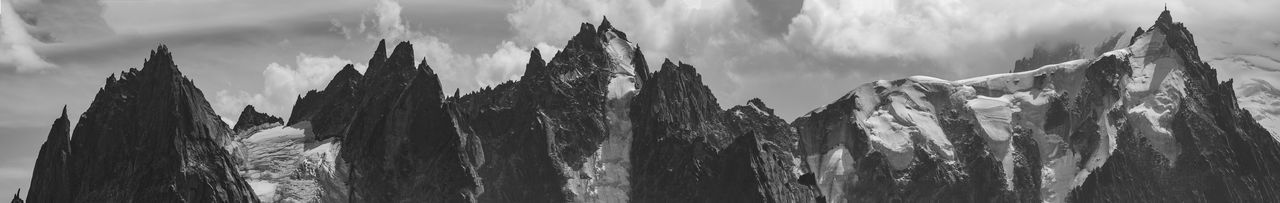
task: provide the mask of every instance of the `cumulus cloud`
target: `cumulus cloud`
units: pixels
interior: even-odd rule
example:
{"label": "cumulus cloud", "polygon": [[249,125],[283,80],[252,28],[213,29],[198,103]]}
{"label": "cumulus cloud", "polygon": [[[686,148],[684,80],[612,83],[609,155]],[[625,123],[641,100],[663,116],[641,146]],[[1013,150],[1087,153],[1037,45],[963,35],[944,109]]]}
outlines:
{"label": "cumulus cloud", "polygon": [[296,57],[294,65],[284,65],[276,63],[269,64],[262,73],[264,80],[264,87],[260,93],[251,93],[244,91],[231,92],[226,90],[218,91],[216,95],[217,100],[213,105],[215,109],[224,119],[231,120],[237,119],[241,110],[247,105],[253,105],[260,111],[270,114],[285,117],[289,115],[292,106],[298,96],[312,90],[323,89],[337,72],[347,64],[353,64],[358,71],[363,72],[367,66],[333,56],[326,57],[301,54]]}
{"label": "cumulus cloud", "polygon": [[[451,45],[440,38],[414,29],[401,16],[402,8],[398,2],[390,0],[381,0],[371,10],[372,15],[364,17],[359,24],[346,25],[336,20],[332,21],[333,30],[345,35],[347,39],[364,39],[370,41],[385,39],[393,44],[399,41],[410,41],[414,46],[415,58],[426,60],[436,73],[441,75],[443,85],[448,89],[457,88],[464,91],[471,91],[498,84],[505,81],[518,79],[529,58],[529,52],[534,46],[546,52],[557,52],[559,48],[542,43],[532,43],[526,47],[512,41],[503,41],[497,45],[493,53],[474,55],[457,53]],[[214,108],[225,118],[236,119],[243,106],[251,104],[265,112],[281,116],[288,116],[297,96],[311,90],[322,89],[345,64],[353,64],[352,60],[341,58],[336,56],[324,57],[314,56],[303,53],[298,56],[294,66],[284,65],[276,63],[269,64],[263,72],[265,86],[261,93],[221,91],[217,92],[218,103]],[[362,73],[367,68],[365,64],[355,64]],[[549,60],[552,55],[543,55],[544,60]]]}
{"label": "cumulus cloud", "polygon": [[[693,64],[706,76],[705,80],[722,100],[733,101],[763,96],[766,101],[782,101],[780,112],[785,117],[801,114],[805,108],[822,104],[813,98],[834,98],[856,85],[878,79],[894,79],[918,74],[957,79],[1012,70],[1013,61],[1026,55],[1039,42],[1065,42],[1094,43],[1120,32],[1151,25],[1165,1],[1107,1],[1085,0],[1034,1],[982,0],[810,0],[788,2],[797,9],[772,2],[712,0],[677,1],[628,1],[544,0],[517,2],[514,11],[506,17],[516,33],[516,42],[564,42],[577,31],[576,22],[598,22],[601,16],[607,16],[616,27],[629,33],[631,40],[640,44],[651,62],[667,57]],[[1265,20],[1280,17],[1269,9],[1280,5],[1277,1],[1167,1],[1167,7],[1175,13],[1176,20],[1184,22],[1195,32],[1205,58],[1248,54],[1277,57],[1277,22]]]}
{"label": "cumulus cloud", "polygon": [[[401,16],[402,7],[397,1],[389,0],[380,0],[375,6],[371,19],[356,26],[347,26],[334,22],[345,35],[364,35],[367,39],[374,40],[385,39],[391,42],[408,41],[414,45],[415,57],[420,59],[425,58],[427,62],[441,77],[446,88],[450,87],[465,90],[475,90],[487,86],[495,85],[505,81],[518,79],[522,73],[529,56],[529,52],[536,47],[545,52],[554,53],[560,49],[542,42],[520,43],[512,41],[502,41],[495,47],[496,51],[492,53],[473,55],[457,53],[451,44],[434,35],[416,30],[406,21]],[[550,60],[552,55],[543,55],[544,60]]]}

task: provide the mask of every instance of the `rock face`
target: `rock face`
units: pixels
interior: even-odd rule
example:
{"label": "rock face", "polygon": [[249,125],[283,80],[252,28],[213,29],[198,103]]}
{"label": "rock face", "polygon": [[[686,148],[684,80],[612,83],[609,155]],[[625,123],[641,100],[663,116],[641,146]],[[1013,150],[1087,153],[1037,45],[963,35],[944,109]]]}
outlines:
{"label": "rock face", "polygon": [[[450,104],[445,103],[438,76],[424,61],[414,66],[412,45],[406,42],[398,44],[389,57],[386,53],[386,42],[380,42],[365,75],[361,75],[349,65],[337,74],[324,91],[313,91],[299,99],[289,123],[294,127],[309,128],[317,141],[337,137],[341,142],[326,142],[340,145],[339,155],[341,159],[327,176],[345,176],[345,180],[320,180],[328,197],[321,199],[327,201],[373,202],[398,202],[415,201],[438,202],[474,202],[483,190],[476,170],[481,154],[477,138],[459,131]],[[334,196],[348,197],[344,199],[331,198]]]}
{"label": "rock face", "polygon": [[795,147],[796,135],[782,119],[778,118],[760,100],[751,100],[748,105],[735,107],[728,111],[722,110],[708,88],[702,84],[701,77],[692,66],[665,61],[660,70],[647,80],[632,104],[631,117],[635,127],[630,155],[632,162],[631,180],[632,186],[631,201],[643,202],[809,202],[818,200],[816,188],[801,185],[798,180],[801,170],[791,151]]}
{"label": "rock face", "polygon": [[[361,97],[357,93],[357,86],[364,77],[349,63],[340,70],[322,91],[310,91],[297,99],[293,108],[290,119],[285,125],[294,125],[302,121],[309,121],[312,125],[315,136],[320,140],[337,137],[345,133],[346,124],[350,123],[361,101]],[[385,42],[381,42],[379,50],[384,50],[380,54],[385,59]],[[371,63],[377,58],[371,59]]]}
{"label": "rock face", "polygon": [[625,33],[616,30],[605,20],[598,28],[591,24],[583,23],[580,30],[550,62],[544,62],[538,49],[533,50],[523,76],[519,81],[509,82],[449,100],[457,106],[463,131],[478,136],[483,144],[485,161],[480,170],[486,192],[480,195],[481,202],[519,202],[532,200],[554,202],[576,201],[593,202],[615,202],[626,201],[629,188],[627,173],[629,163],[626,154],[631,131],[627,105],[639,87],[640,77],[647,73],[642,55],[632,42],[627,41]]}
{"label": "rock face", "polygon": [[[667,60],[652,74],[640,49],[605,19],[598,27],[584,22],[579,31],[550,61],[543,61],[541,50],[532,50],[523,77],[471,93],[446,97],[439,77],[425,60],[415,61],[411,43],[398,43],[388,55],[386,41],[379,43],[364,74],[347,64],[323,90],[311,91],[298,98],[287,123],[247,106],[233,131],[220,121],[191,81],[181,75],[164,45],[156,50],[142,68],[110,77],[73,131],[65,112],[56,119],[40,152],[27,198],[30,202],[482,202],[1144,202],[1148,201],[1273,202],[1280,199],[1280,143],[1237,104],[1231,82],[1218,83],[1215,71],[1199,59],[1191,34],[1165,11],[1152,27],[1137,32],[1127,47],[1115,49],[1120,34],[1096,47],[1097,58],[1081,59],[1076,44],[1059,50],[1037,49],[1031,58],[1016,61],[1016,72],[952,81],[922,76],[870,82],[788,124],[759,98],[724,110],[693,66]],[[1270,86],[1249,92],[1280,93]]]}
{"label": "rock face", "polygon": [[253,127],[265,124],[276,123],[283,123],[283,119],[263,113],[258,112],[252,105],[247,105],[240,115],[233,129],[234,132],[241,132]]}
{"label": "rock face", "polygon": [[1199,59],[1191,34],[1165,11],[1151,28],[1137,32],[1131,46],[1101,54],[1098,58],[1054,64],[1026,71],[954,81],[918,76],[892,81],[878,81],[860,87],[832,103],[792,122],[802,137],[800,150],[825,197],[832,201],[880,201],[1057,202],[1133,202],[1158,201],[1239,202],[1273,201],[1280,199],[1276,167],[1280,162],[1280,144],[1236,104],[1231,82],[1218,83],[1215,71]]}
{"label": "rock face", "polygon": [[27,199],[33,202],[69,202],[72,196],[66,195],[71,193],[72,181],[69,177],[75,174],[69,173],[69,161],[71,157],[70,146],[70,124],[66,114],[65,106],[61,116],[55,120],[46,141],[41,147],[33,172]]}
{"label": "rock face", "polygon": [[218,144],[228,142],[230,129],[213,112],[201,91],[179,72],[167,48],[162,45],[153,52],[141,70],[133,69],[121,74],[121,78],[109,77],[86,112],[82,115],[69,141],[67,136],[68,124],[65,114],[56,121],[38,159],[27,200],[33,202],[252,202],[258,201],[242,178],[235,173],[227,151]]}

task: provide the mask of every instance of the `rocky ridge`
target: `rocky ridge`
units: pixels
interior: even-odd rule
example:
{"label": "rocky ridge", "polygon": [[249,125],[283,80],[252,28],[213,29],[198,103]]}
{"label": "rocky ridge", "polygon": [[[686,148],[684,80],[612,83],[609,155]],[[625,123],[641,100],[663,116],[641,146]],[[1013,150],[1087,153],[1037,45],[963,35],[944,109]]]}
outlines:
{"label": "rocky ridge", "polygon": [[99,201],[178,202],[258,202],[243,178],[235,173],[228,153],[220,146],[230,140],[230,130],[213,111],[199,89],[177,69],[167,48],[162,45],[153,51],[141,70],[133,69],[121,73],[119,80],[112,74],[68,137],[69,125],[65,112],[55,123],[37,161],[27,198],[28,202],[80,202]]}
{"label": "rocky ridge", "polygon": [[439,77],[425,60],[415,61],[411,43],[398,43],[388,55],[386,41],[379,42],[364,74],[347,64],[324,89],[300,95],[287,123],[247,106],[235,128],[228,128],[210,109],[202,94],[177,69],[166,47],[159,47],[141,69],[111,76],[73,132],[65,111],[55,122],[40,152],[27,201],[36,202],[129,201],[194,202],[416,202],[840,202],[935,201],[992,202],[1275,201],[1280,193],[1280,144],[1236,100],[1231,81],[1219,83],[1214,70],[1199,59],[1192,35],[1165,10],[1152,27],[1138,30],[1128,46],[1115,49],[1119,34],[1095,48],[1098,57],[1080,60],[1078,44],[1061,53],[1043,50],[1015,63],[1016,72],[952,81],[922,76],[870,82],[788,124],[759,98],[724,110],[692,65],[666,61],[652,74],[640,49],[606,19],[598,27],[588,23],[549,61],[543,61],[541,50],[533,49],[522,78],[466,94],[445,95]]}
{"label": "rocky ridge", "polygon": [[833,201],[955,201],[976,202],[1079,201],[1083,202],[1182,201],[1262,201],[1279,199],[1273,169],[1280,161],[1280,145],[1238,105],[1230,82],[1218,83],[1214,70],[1199,59],[1192,36],[1181,23],[1174,23],[1169,12],[1163,12],[1153,26],[1134,35],[1130,46],[1103,53],[1097,58],[1047,65],[1032,70],[953,81],[917,76],[899,80],[874,82],[860,87],[832,103],[792,122],[801,135],[801,150],[826,198]]}
{"label": "rocky ridge", "polygon": [[281,118],[270,115],[263,113],[258,112],[252,105],[247,105],[241,113],[234,127],[232,128],[234,132],[241,132],[249,129],[249,128],[261,125],[273,123],[282,123],[284,122]]}

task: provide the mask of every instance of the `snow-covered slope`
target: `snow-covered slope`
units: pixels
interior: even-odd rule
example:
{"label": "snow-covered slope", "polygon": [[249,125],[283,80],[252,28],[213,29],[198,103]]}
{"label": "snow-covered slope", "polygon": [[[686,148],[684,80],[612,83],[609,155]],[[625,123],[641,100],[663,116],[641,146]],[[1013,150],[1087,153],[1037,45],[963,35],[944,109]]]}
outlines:
{"label": "snow-covered slope", "polygon": [[303,122],[290,126],[281,126],[277,124],[262,125],[245,131],[246,136],[236,136],[243,139],[234,141],[228,147],[236,159],[238,172],[244,177],[260,200],[267,202],[344,202],[346,192],[343,173],[340,169],[337,157],[340,144],[331,139],[323,141],[311,141],[314,136],[309,122]]}
{"label": "snow-covered slope", "polygon": [[[1175,168],[1190,138],[1178,139],[1174,129],[1187,129],[1173,123],[1189,113],[1226,115],[1230,112],[1201,112],[1183,102],[1202,101],[1191,97],[1187,86],[1217,82],[1190,80],[1213,72],[1188,77],[1188,67],[1204,68],[1186,31],[1180,23],[1173,23],[1166,10],[1155,24],[1134,38],[1130,46],[1104,53],[1094,58],[1068,61],[1022,72],[1006,73],[952,81],[922,76],[871,82],[856,88],[830,105],[810,112],[793,123],[801,133],[803,153],[828,201],[876,200],[874,193],[859,187],[884,187],[879,178],[885,175],[895,188],[885,190],[943,194],[960,191],[951,187],[969,187],[958,198],[1005,198],[1053,202],[1068,201],[1074,190],[1092,179],[1091,174],[1108,163],[1117,150],[1122,136],[1133,136],[1140,146],[1128,146],[1148,149],[1159,155],[1154,161],[1156,167]],[[1264,123],[1273,117],[1277,105],[1260,101],[1275,101],[1277,91],[1273,88],[1269,91],[1255,90],[1243,96],[1247,108],[1263,112],[1252,114]],[[1133,157],[1126,157],[1125,163],[1134,162]]]}

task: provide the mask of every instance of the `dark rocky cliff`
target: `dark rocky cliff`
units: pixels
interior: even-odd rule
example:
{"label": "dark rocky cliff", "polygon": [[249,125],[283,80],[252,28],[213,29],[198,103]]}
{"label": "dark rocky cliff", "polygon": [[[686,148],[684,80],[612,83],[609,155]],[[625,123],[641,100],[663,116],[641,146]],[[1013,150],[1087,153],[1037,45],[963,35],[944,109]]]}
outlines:
{"label": "dark rocky cliff", "polygon": [[227,152],[220,145],[229,139],[230,130],[211,109],[202,92],[178,71],[167,48],[162,45],[153,52],[141,70],[131,69],[118,79],[114,75],[108,78],[87,111],[82,115],[69,140],[67,136],[68,124],[65,115],[56,121],[47,142],[42,148],[27,200],[35,202],[258,202],[244,180],[235,173]]}
{"label": "dark rocky cliff", "polygon": [[796,139],[794,131],[759,100],[753,100],[746,106],[739,106],[727,111],[722,110],[708,88],[702,84],[701,77],[692,66],[665,61],[660,70],[647,80],[632,104],[631,117],[635,127],[631,153],[632,165],[631,179],[633,186],[630,194],[634,202],[809,202],[818,200],[816,188],[799,184],[798,169],[791,150]]}
{"label": "dark rocky cliff", "polygon": [[247,105],[241,113],[239,118],[233,128],[233,132],[241,132],[249,129],[253,127],[265,124],[276,123],[283,123],[283,120],[281,118],[259,112],[251,105]]}
{"label": "dark rocky cliff", "polygon": [[347,176],[343,183],[348,191],[326,191],[330,194],[346,195],[351,202],[395,202],[416,201],[439,202],[475,202],[479,194],[484,191],[476,169],[482,160],[478,139],[459,130],[452,105],[445,103],[439,77],[423,60],[415,66],[412,45],[407,42],[398,43],[389,56],[384,41],[379,43],[364,75],[359,74],[350,64],[344,67],[323,91],[312,91],[297,100],[289,125],[309,122],[317,140],[338,139],[341,145],[340,158],[340,174]]}

